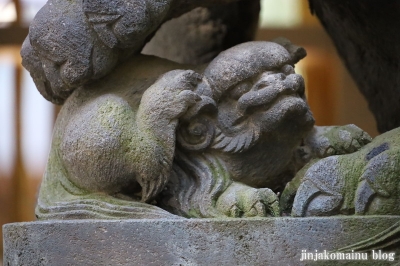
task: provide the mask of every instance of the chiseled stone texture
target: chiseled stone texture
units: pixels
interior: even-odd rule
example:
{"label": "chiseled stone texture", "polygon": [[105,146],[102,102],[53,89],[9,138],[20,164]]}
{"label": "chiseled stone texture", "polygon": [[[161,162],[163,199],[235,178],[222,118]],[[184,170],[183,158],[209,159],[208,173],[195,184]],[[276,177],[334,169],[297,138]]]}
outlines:
{"label": "chiseled stone texture", "polygon": [[[373,261],[369,252],[369,260],[360,262],[348,261],[344,264],[357,265],[398,265],[400,248],[398,235],[400,216],[369,217],[286,218],[222,219],[140,220],[108,221],[102,220],[33,222],[8,224],[4,226],[4,265],[203,265],[311,265],[300,261],[302,249],[311,252],[326,250],[337,250],[367,239],[372,239],[375,244],[377,239],[372,237],[385,232],[395,241],[384,251],[397,252],[394,262]],[[320,265],[330,265],[325,261],[321,261]],[[332,265],[341,264],[336,261],[331,261]],[[378,249],[370,245],[369,250]]]}
{"label": "chiseled stone texture", "polygon": [[245,1],[238,1],[223,5],[217,5],[207,8],[199,7],[181,16],[165,22],[157,31],[152,39],[146,45],[143,49],[142,53],[156,56],[180,63],[185,64],[203,64],[209,62],[222,51],[235,45],[253,40],[258,26],[258,15],[260,7],[260,0],[247,0]]}

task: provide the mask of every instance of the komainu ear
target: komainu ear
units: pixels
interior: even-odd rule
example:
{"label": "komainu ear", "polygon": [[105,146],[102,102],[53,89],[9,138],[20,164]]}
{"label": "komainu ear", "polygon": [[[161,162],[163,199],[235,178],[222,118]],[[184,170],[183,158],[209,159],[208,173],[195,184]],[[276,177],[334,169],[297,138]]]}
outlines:
{"label": "komainu ear", "polygon": [[111,28],[111,25],[117,21],[121,16],[122,15],[116,14],[105,14],[97,13],[87,12],[85,13],[87,17],[89,22],[93,25],[93,29],[95,30],[102,42],[110,48],[114,48],[118,43],[118,40],[113,32]]}
{"label": "komainu ear", "polygon": [[143,0],[84,0],[82,3],[83,10],[90,24],[102,42],[110,48],[118,47],[124,49],[129,48],[140,49],[144,44],[145,39],[159,27],[165,19],[168,14],[172,0],[153,1]]}
{"label": "komainu ear", "polygon": [[217,113],[217,109],[215,101],[211,98],[205,95],[201,96],[202,100],[188,110],[185,115],[181,119],[180,124],[177,130],[177,134],[176,136],[178,144],[185,149],[191,151],[200,151],[205,149],[209,147],[213,141],[215,134],[215,122],[213,116]]}
{"label": "komainu ear", "polygon": [[307,55],[306,50],[302,47],[292,44],[289,40],[283,37],[278,37],[271,41],[283,46],[290,54],[292,60],[291,64],[295,64],[305,57]]}

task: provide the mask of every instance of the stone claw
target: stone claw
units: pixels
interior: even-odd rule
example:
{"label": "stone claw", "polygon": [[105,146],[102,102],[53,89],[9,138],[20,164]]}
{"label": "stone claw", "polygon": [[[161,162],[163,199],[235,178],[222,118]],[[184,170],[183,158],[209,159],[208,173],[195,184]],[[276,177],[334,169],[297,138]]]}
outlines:
{"label": "stone claw", "polygon": [[217,209],[227,216],[236,218],[241,217],[256,217],[279,216],[280,212],[278,197],[273,191],[267,188],[256,189],[239,183],[232,183],[230,187],[221,195],[216,204]]}
{"label": "stone claw", "polygon": [[192,105],[196,103],[197,102],[201,101],[202,99],[199,95],[194,92],[193,92],[190,90],[183,90],[178,94],[178,98],[182,101],[186,102],[188,105]]}
{"label": "stone claw", "polygon": [[199,74],[192,70],[186,70],[182,71],[181,69],[181,71],[174,79],[180,83],[181,83],[182,89],[187,90],[194,90],[197,85],[198,85],[202,78],[202,75]]}
{"label": "stone claw", "polygon": [[198,94],[192,91],[201,79],[201,75],[191,70],[174,70],[169,72],[168,72],[159,78],[150,88],[146,90],[142,97],[141,106],[146,111],[142,112],[148,114],[153,113],[156,119],[162,119],[161,116],[170,121],[172,121],[180,117],[186,113],[189,108],[198,102],[199,102],[203,99]]}

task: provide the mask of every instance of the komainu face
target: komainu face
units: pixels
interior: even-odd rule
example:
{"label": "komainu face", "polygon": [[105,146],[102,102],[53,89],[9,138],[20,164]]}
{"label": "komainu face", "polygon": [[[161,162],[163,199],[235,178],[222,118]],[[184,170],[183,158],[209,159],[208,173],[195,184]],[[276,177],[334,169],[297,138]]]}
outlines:
{"label": "komainu face", "polygon": [[294,73],[293,66],[285,65],[278,70],[264,72],[253,78],[240,83],[227,92],[226,98],[219,103],[218,122],[219,129],[226,135],[247,140],[246,144],[238,145],[234,150],[232,143],[226,144],[217,139],[213,147],[221,151],[227,152],[230,161],[232,161],[233,179],[257,187],[268,187],[277,190],[279,185],[276,179],[287,171],[294,171],[291,167],[294,149],[300,144],[301,140],[312,128],[314,121],[308,105],[304,99],[304,82],[302,77]]}
{"label": "komainu face", "polygon": [[[303,78],[295,73],[288,51],[277,43],[260,43],[254,42],[252,48],[264,45],[264,50],[275,49],[274,55],[278,55],[278,63],[268,64],[250,61],[249,56],[245,55],[235,60],[227,59],[229,51],[222,54],[210,63],[204,74],[203,84],[199,85],[197,92],[215,108],[203,108],[207,111],[198,111],[197,116],[192,117],[186,122],[181,123],[181,147],[190,149],[215,154],[225,162],[233,179],[254,187],[267,187],[277,190],[293,175],[295,170],[292,166],[293,153],[295,148],[300,145],[301,139],[313,128],[314,120],[312,114],[304,98],[304,83]],[[230,80],[225,82],[225,69],[221,69],[229,63],[230,71],[239,72],[240,76],[233,76]],[[191,146],[186,142],[203,139],[203,145]],[[206,105],[207,101],[203,100],[201,104]],[[249,49],[248,44],[242,50]],[[236,48],[236,53],[240,53],[240,49]]]}
{"label": "komainu face", "polygon": [[201,96],[201,100],[187,111],[180,121],[177,131],[177,146],[171,178],[158,201],[161,207],[173,213],[188,217],[233,217],[278,216],[280,212],[276,192],[282,190],[287,181],[293,177],[297,169],[293,159],[296,148],[301,144],[302,138],[309,133],[314,124],[314,119],[304,98],[304,81],[300,75],[295,74],[293,67],[293,57],[284,46],[270,42],[253,42],[237,46],[222,53],[208,65],[203,74],[203,79],[194,91]]}

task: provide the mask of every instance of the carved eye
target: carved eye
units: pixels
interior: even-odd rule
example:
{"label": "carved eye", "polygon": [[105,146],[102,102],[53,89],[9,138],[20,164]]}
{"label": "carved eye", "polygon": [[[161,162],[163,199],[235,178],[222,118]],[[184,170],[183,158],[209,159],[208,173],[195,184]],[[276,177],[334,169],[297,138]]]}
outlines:
{"label": "carved eye", "polygon": [[204,117],[196,118],[187,124],[184,124],[180,126],[177,132],[177,142],[184,148],[188,150],[197,151],[202,150],[208,147],[211,143],[214,137],[214,127],[212,122],[208,119]]}

